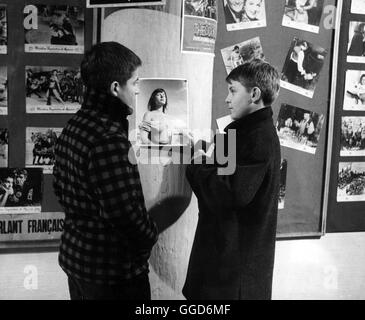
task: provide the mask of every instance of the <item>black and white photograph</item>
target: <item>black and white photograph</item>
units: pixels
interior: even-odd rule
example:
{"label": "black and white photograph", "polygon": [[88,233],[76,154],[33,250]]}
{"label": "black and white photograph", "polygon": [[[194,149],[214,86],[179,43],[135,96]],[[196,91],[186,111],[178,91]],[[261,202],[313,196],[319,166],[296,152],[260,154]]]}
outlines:
{"label": "black and white photograph", "polygon": [[285,200],[286,188],[287,168],[287,161],[286,159],[282,159],[280,167],[280,181],[279,192],[278,209],[281,210],[285,208]]}
{"label": "black and white photograph", "polygon": [[347,62],[354,63],[365,63],[365,52],[364,48],[365,48],[364,44],[365,38],[365,22],[357,21],[349,21],[349,40],[347,54]]}
{"label": "black and white photograph", "polygon": [[230,31],[248,29],[266,27],[266,17],[265,0],[221,0],[223,1],[225,20],[227,30]]}
{"label": "black and white photograph", "polygon": [[341,147],[340,156],[365,156],[365,117],[342,117],[341,130],[341,134],[340,141]]}
{"label": "black and white photograph", "polygon": [[24,7],[24,21],[25,43],[25,52],[42,53],[54,53],[77,54],[83,54],[84,50],[84,31],[85,27],[84,18],[84,10],[80,7],[68,5],[53,5],[29,4]]}
{"label": "black and white photograph", "polygon": [[281,146],[287,147],[312,154],[315,154],[324,120],[324,116],[314,112],[286,104],[282,104],[281,106],[276,125],[277,133],[279,137]]}
{"label": "black and white photograph", "polygon": [[343,110],[361,111],[365,111],[365,71],[361,70],[347,70],[346,75],[345,90],[344,95]]}
{"label": "black and white photograph", "polygon": [[250,61],[254,59],[260,59],[264,60],[265,58],[259,37],[255,37],[255,38],[221,49],[222,58],[228,75],[234,68],[240,65]]}
{"label": "black and white photograph", "polygon": [[0,54],[6,54],[7,52],[7,36],[8,38],[7,31],[7,17],[6,6],[0,4]]}
{"label": "black and white photograph", "polygon": [[346,202],[365,201],[365,162],[340,162],[339,167],[337,185],[337,202]]}
{"label": "black and white photograph", "polygon": [[322,15],[323,9],[324,0],[284,0],[285,2],[284,13],[282,23],[283,26],[302,30],[314,33],[319,33],[320,27],[319,27]]}
{"label": "black and white photograph", "polygon": [[313,99],[314,92],[328,51],[319,46],[312,44],[309,42],[295,37],[292,42],[289,49],[282,72],[281,81],[281,87],[305,96]]}
{"label": "black and white photograph", "polygon": [[79,68],[74,67],[56,66],[26,66],[25,74],[26,84],[26,109],[27,113],[74,113],[80,108],[83,101],[83,96],[84,88]]}
{"label": "black and white photograph", "polygon": [[351,13],[356,14],[365,14],[365,0],[351,0]]}
{"label": "black and white photograph", "polygon": [[184,10],[185,15],[202,17],[217,20],[217,0],[185,0],[184,3]]}
{"label": "black and white photograph", "polygon": [[189,141],[184,133],[189,129],[188,94],[188,84],[186,79],[140,79],[140,92],[137,97],[136,104],[136,139],[137,145],[160,145],[177,146],[186,145]]}
{"label": "black and white photograph", "polygon": [[7,115],[8,111],[8,90],[7,71],[7,67],[5,66],[0,66],[0,115]]}
{"label": "black and white photograph", "polygon": [[87,9],[88,8],[95,8],[116,7],[131,7],[138,6],[165,5],[167,0],[116,0],[86,0]]}
{"label": "black and white photograph", "polygon": [[26,164],[26,167],[36,167],[43,168],[43,174],[51,174],[53,171],[53,165],[55,160],[54,153],[54,149],[58,136],[62,133],[62,128],[56,128],[26,127],[26,156],[25,160]]}
{"label": "black and white photograph", "polygon": [[42,186],[43,181],[42,170],[37,168],[0,168],[0,214],[20,214],[37,213],[41,212]]}
{"label": "black and white photograph", "polygon": [[8,129],[6,128],[0,128],[0,166],[1,168],[9,166],[8,165],[8,154],[9,136]]}

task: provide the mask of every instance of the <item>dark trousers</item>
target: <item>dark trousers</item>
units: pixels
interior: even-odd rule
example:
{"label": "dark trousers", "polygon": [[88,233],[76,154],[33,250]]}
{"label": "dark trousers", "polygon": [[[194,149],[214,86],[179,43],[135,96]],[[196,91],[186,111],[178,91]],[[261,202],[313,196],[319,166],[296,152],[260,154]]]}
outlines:
{"label": "dark trousers", "polygon": [[90,282],[83,281],[74,277],[68,276],[68,281],[70,296],[71,300],[151,300],[150,284],[149,281],[148,274],[144,274],[135,278],[116,285],[107,285],[97,284]]}

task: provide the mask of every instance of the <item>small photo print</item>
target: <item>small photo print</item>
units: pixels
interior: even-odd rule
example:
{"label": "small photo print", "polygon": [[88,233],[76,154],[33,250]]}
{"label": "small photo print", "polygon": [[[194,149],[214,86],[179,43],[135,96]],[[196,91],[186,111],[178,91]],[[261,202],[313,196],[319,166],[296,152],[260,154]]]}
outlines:
{"label": "small photo print", "polygon": [[217,0],[184,0],[184,5],[185,15],[201,17],[216,20],[217,22]]}
{"label": "small photo print", "polygon": [[72,67],[50,66],[26,66],[26,72],[25,76],[26,80],[26,107],[27,113],[75,113],[81,106],[83,96],[84,88],[79,68]]}
{"label": "small photo print", "polygon": [[226,48],[221,49],[221,52],[223,60],[227,73],[228,74],[236,67],[257,58],[264,60],[265,58],[259,37],[255,37],[255,38],[239,43],[233,45]]}
{"label": "small photo print", "polygon": [[282,25],[288,27],[302,30],[315,33],[319,33],[319,27],[322,14],[323,10],[323,6],[324,0],[284,0],[285,4]]}
{"label": "small photo print", "polygon": [[356,14],[365,14],[365,0],[352,0],[351,3],[351,13]]}
{"label": "small photo print", "polygon": [[346,110],[361,111],[365,111],[365,71],[357,70],[347,70],[346,75],[345,91],[344,96],[344,100],[343,109]]}
{"label": "small photo print", "polygon": [[26,167],[36,167],[43,168],[43,173],[48,174],[53,172],[53,167],[55,159],[54,154],[54,149],[57,139],[62,132],[62,128],[54,128],[26,127]]}
{"label": "small photo print", "polygon": [[315,154],[324,120],[324,116],[310,111],[286,104],[282,104],[280,110],[276,126],[277,132],[282,146],[313,154]]}
{"label": "small photo print", "polygon": [[365,162],[340,162],[339,165],[338,181],[337,186],[337,202],[346,202],[365,201]]}
{"label": "small photo print", "polygon": [[16,214],[41,213],[42,184],[42,170],[37,168],[0,168],[0,214]]}
{"label": "small photo print", "polygon": [[8,138],[9,134],[8,133],[8,129],[6,128],[0,128],[0,166],[1,168],[9,166],[8,165],[8,143],[9,145]]}
{"label": "small photo print", "polygon": [[327,54],[327,50],[303,40],[296,38],[294,38],[289,49],[282,72],[281,81],[281,86],[284,88],[310,98],[313,97],[316,85],[319,79],[320,73],[324,63],[325,58]]}
{"label": "small photo print", "polygon": [[187,80],[183,79],[140,79],[140,92],[137,97],[136,106],[136,139],[137,145],[144,145],[149,146],[153,145],[162,146],[178,146],[185,145],[189,143],[188,139],[184,133],[189,129],[188,96],[188,89]]}
{"label": "small photo print", "polygon": [[285,205],[286,184],[287,170],[287,161],[286,159],[282,159],[280,167],[280,180],[279,195],[278,208],[279,210],[284,209]]}
{"label": "small photo print", "polygon": [[341,147],[340,156],[365,156],[365,117],[342,117],[341,132],[341,136],[340,141]]}
{"label": "small photo print", "polygon": [[228,31],[266,27],[266,19],[265,0],[222,0],[223,2],[225,19],[226,27]]}
{"label": "small photo print", "polygon": [[0,115],[7,115],[8,113],[8,90],[7,71],[7,67],[5,66],[0,66]]}
{"label": "small photo print", "polygon": [[52,5],[30,4],[24,7],[24,21],[25,43],[25,52],[46,53],[84,54],[84,10],[80,7],[68,5]]}
{"label": "small photo print", "polygon": [[365,42],[365,22],[353,21],[349,21],[349,39],[347,55],[347,62],[354,63],[365,63],[364,40]]}
{"label": "small photo print", "polygon": [[7,21],[6,6],[0,4],[0,54],[6,54],[7,52]]}

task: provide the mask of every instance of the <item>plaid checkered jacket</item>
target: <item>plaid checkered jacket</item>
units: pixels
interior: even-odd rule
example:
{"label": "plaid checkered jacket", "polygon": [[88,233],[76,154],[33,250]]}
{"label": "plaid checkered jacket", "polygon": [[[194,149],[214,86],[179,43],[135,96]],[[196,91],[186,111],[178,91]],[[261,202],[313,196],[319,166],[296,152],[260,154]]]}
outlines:
{"label": "plaid checkered jacket", "polygon": [[85,102],[82,107],[69,121],[57,141],[55,152],[54,179],[53,184],[55,193],[65,212],[65,225],[60,244],[59,261],[61,267],[67,274],[83,280],[101,284],[118,284],[148,271],[148,260],[152,248],[157,240],[158,234],[155,223],[146,211],[137,165],[132,164],[127,156],[131,146],[128,137],[128,122],[126,118],[130,109],[116,98],[95,92],[89,92],[85,97]]}

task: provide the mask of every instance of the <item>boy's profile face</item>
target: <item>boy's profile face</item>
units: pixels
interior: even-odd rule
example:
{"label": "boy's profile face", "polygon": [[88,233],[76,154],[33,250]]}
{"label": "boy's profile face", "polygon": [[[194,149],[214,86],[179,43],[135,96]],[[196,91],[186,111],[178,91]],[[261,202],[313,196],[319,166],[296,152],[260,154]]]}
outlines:
{"label": "boy's profile face", "polygon": [[252,90],[246,90],[248,89],[238,81],[232,80],[228,84],[228,95],[225,101],[231,113],[231,117],[233,120],[237,120],[249,114],[254,111],[255,107],[252,100]]}
{"label": "boy's profile face", "polygon": [[135,97],[139,92],[139,78],[138,74],[139,68],[137,68],[132,74],[131,78],[127,80],[126,84],[123,86],[121,86],[119,91],[118,92],[118,98],[127,105],[131,107],[133,107],[135,103]]}

